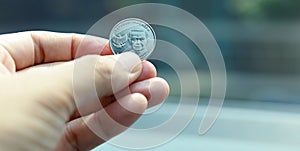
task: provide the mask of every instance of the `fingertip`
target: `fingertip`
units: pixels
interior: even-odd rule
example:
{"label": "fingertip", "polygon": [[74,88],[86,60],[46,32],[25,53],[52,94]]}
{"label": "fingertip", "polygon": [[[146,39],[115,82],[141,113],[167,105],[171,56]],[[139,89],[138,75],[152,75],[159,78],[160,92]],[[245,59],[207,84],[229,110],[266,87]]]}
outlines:
{"label": "fingertip", "polygon": [[164,97],[162,98],[166,99],[168,97],[170,90],[170,88],[168,82],[164,79],[160,77],[157,77],[157,81],[159,81],[161,83],[162,87],[163,89],[164,87],[165,92],[166,92]]}
{"label": "fingertip", "polygon": [[111,49],[109,41],[107,41],[107,42],[103,49],[100,53],[100,55],[112,55],[113,53]]}
{"label": "fingertip", "polygon": [[[129,74],[129,80],[127,84],[128,85],[137,79],[140,75],[142,71],[142,66],[140,58],[134,53],[130,52],[126,52],[119,55],[117,55],[114,57],[116,61],[116,66],[121,67],[123,67],[124,70],[121,71],[125,71],[128,73],[124,73],[124,75]],[[118,79],[113,79],[116,81],[120,81],[120,78],[122,77],[118,77]]]}
{"label": "fingertip", "polygon": [[149,88],[150,97],[149,102],[149,107],[151,107],[157,105],[161,103],[168,97],[170,90],[169,86],[166,80],[165,80],[162,78],[158,77],[151,80]]}
{"label": "fingertip", "polygon": [[158,77],[157,77],[138,82],[135,83],[130,86],[130,91],[133,93],[139,93],[146,97],[148,101],[148,108],[159,104],[161,103],[168,97],[170,90],[169,86],[166,80],[163,79]]}
{"label": "fingertip", "polygon": [[144,112],[147,108],[148,104],[147,100],[145,96],[139,93],[134,93],[124,97],[121,103],[120,101],[120,103],[122,106],[124,108],[128,111],[132,113],[139,114],[143,114]]}
{"label": "fingertip", "polygon": [[143,60],[145,61],[142,61],[142,71],[140,75],[137,79],[136,81],[142,81],[148,79],[153,78],[157,76],[157,71],[155,67],[151,62],[147,61]]}
{"label": "fingertip", "polygon": [[156,68],[151,62],[147,61],[143,61],[143,65],[146,71],[147,69],[148,71],[148,75],[151,79],[152,78],[157,76],[157,72]]}
{"label": "fingertip", "polygon": [[111,55],[109,47],[107,47],[108,42],[109,43],[107,39],[99,37],[88,35],[73,34],[72,38],[74,43],[72,47],[72,58],[78,58],[87,55]]}

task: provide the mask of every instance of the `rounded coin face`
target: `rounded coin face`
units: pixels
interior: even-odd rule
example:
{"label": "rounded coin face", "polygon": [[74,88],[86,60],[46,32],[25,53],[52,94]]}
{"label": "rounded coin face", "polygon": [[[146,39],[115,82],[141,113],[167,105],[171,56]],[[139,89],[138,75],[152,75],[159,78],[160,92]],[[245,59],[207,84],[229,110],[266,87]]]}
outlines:
{"label": "rounded coin face", "polygon": [[114,54],[119,54],[125,52],[133,52],[137,54],[140,58],[140,59],[145,60],[153,51],[155,47],[156,42],[156,38],[155,33],[151,26],[146,22],[140,19],[136,18],[128,18],[119,22],[115,25],[111,31],[109,38],[110,42],[110,46]]}

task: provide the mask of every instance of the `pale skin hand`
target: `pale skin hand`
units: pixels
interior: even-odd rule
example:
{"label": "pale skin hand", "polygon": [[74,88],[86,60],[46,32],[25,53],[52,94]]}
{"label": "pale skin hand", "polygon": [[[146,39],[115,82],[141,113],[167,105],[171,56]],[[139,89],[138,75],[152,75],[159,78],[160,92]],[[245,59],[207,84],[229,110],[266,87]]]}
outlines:
{"label": "pale skin hand", "polygon": [[[156,69],[150,62],[144,61],[141,62],[136,55],[128,53],[120,57],[126,57],[133,61],[126,66],[133,68],[132,63],[138,64],[132,74],[122,66],[116,68],[117,76],[128,76],[130,80],[129,88],[132,93],[123,95],[116,101],[111,89],[110,74],[118,56],[112,55],[110,50],[107,46],[107,40],[95,37],[76,34],[67,34],[48,32],[24,32],[12,34],[0,35],[0,122],[0,148],[4,150],[14,151],[21,150],[55,150],[59,151],[64,150],[89,150],[105,142],[105,139],[100,138],[87,127],[87,123],[83,122],[82,117],[88,118],[88,123],[97,127],[106,138],[111,138],[125,130],[116,128],[111,122],[106,122],[103,113],[105,110],[110,117],[119,123],[125,126],[129,126],[135,122],[141,115],[146,108],[159,104],[168,96],[169,90],[168,84],[162,79],[156,77]],[[75,60],[88,65],[95,65],[95,82],[99,96],[99,101],[103,104],[103,108],[97,107],[89,101],[82,105],[87,109],[84,115],[78,113],[74,100],[72,82],[74,64]],[[80,86],[80,90],[85,91],[86,84],[83,82]],[[128,86],[123,85],[116,89],[121,89]],[[90,78],[83,76],[83,80]],[[97,66],[92,62],[97,62]],[[135,112],[127,110],[128,108]]]}

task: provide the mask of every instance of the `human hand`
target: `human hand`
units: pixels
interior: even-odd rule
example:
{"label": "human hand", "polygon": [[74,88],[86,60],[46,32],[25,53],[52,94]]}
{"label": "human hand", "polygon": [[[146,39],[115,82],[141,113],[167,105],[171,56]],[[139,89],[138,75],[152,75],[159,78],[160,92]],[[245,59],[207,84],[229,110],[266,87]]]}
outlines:
{"label": "human hand", "polygon": [[[108,41],[104,39],[90,36],[75,34],[67,34],[48,32],[24,32],[12,34],[0,35],[0,122],[0,149],[12,151],[21,150],[89,150],[95,147],[123,131],[137,120],[145,110],[146,108],[159,104],[168,96],[169,90],[168,84],[162,79],[156,77],[156,68],[149,62],[139,60],[138,56],[132,53],[125,53],[121,55],[110,55],[111,51],[107,45]],[[75,100],[73,77],[75,63],[79,63],[85,67],[94,69],[95,74],[91,76],[87,75],[84,70],[79,74],[81,80],[77,86],[82,98],[86,100],[80,102],[80,106]],[[98,99],[90,98],[89,83],[94,78]],[[99,137],[86,125],[93,125],[104,138]],[[110,122],[105,113],[112,119],[125,127],[119,127]],[[124,93],[128,86],[131,93]],[[111,81],[112,77],[122,81]],[[85,111],[80,112],[78,106]],[[112,89],[112,83],[117,83]],[[130,79],[126,82],[121,80]]]}

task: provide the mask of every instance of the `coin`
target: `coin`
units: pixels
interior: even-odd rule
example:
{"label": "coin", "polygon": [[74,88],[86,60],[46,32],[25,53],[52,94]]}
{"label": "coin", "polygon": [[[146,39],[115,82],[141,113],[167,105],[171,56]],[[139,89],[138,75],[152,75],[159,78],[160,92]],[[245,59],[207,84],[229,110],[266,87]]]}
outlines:
{"label": "coin", "polygon": [[155,47],[156,43],[156,36],[154,31],[152,27],[146,22],[140,19],[136,18],[128,18],[123,20],[122,20],[115,25],[112,29],[109,36],[110,44],[111,49],[114,54],[119,54],[125,52],[133,52],[135,53],[143,60],[147,59],[153,51]]}

